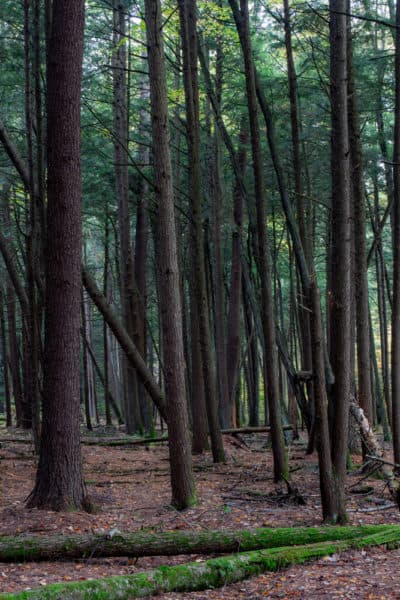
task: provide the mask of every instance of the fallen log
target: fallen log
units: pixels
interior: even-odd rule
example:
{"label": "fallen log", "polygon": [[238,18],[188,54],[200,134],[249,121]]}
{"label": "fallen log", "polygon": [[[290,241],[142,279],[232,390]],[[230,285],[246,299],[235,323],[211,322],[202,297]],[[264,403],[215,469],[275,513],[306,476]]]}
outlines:
{"label": "fallen log", "polygon": [[[331,540],[343,540],[393,530],[394,526],[384,525],[365,525],[359,526],[308,528],[310,527],[284,528],[267,528],[251,530],[199,531],[183,531],[151,533],[141,531],[130,533],[111,532],[107,534],[38,536],[0,537],[0,562],[13,562],[53,560],[68,560],[95,556],[104,557],[127,556],[131,557],[176,555],[183,554],[198,554],[227,553],[293,545],[306,544]],[[400,526],[398,526],[398,532],[400,538]]]}
{"label": "fallen log", "polygon": [[103,439],[82,439],[81,442],[84,445],[97,445],[102,447],[127,446],[141,445],[145,445],[164,442],[168,442],[168,436],[163,435],[159,437],[135,438],[130,439],[124,438],[116,438],[107,440]]}
{"label": "fallen log", "polygon": [[[124,438],[115,438],[107,440],[105,439],[82,439],[82,443],[86,445],[115,446],[144,445],[150,443],[158,443],[168,441],[168,436],[159,436],[161,437],[132,439]],[[221,430],[221,434],[231,435],[235,435],[259,433],[270,433],[270,426],[262,426],[260,427],[252,427],[230,428]],[[293,429],[292,425],[287,425],[282,427],[284,431],[292,430]]]}
{"label": "fallen log", "polygon": [[[222,434],[234,435],[243,434],[262,433],[264,432],[269,433],[271,428],[268,426],[262,426],[258,427],[254,426],[255,427],[248,427],[232,428],[220,430]],[[285,431],[294,429],[292,425],[286,425],[281,428]]]}
{"label": "fallen log", "polygon": [[101,579],[49,585],[36,590],[29,590],[21,592],[0,594],[1,600],[76,600],[126,600],[158,594],[162,592],[178,592],[202,590],[224,586],[268,571],[272,571],[353,548],[361,549],[366,547],[385,544],[391,548],[400,546],[399,528],[390,528],[384,532],[349,540],[331,541],[303,546],[284,547],[239,553],[235,555],[211,559],[207,561],[182,564],[174,566],[164,566],[148,571],[125,576],[118,576]]}

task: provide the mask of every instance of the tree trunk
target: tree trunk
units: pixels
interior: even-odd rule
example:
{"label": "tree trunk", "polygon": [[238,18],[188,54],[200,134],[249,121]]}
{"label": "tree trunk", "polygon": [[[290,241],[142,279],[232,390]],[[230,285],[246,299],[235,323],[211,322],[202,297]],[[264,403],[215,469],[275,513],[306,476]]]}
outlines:
{"label": "tree trunk", "polygon": [[4,386],[5,406],[6,418],[6,427],[11,427],[12,425],[11,399],[9,374],[7,343],[4,309],[4,298],[2,290],[0,288],[0,331],[1,345],[2,365]]}
{"label": "tree trunk", "polygon": [[[106,426],[112,426],[111,402],[112,402],[110,395],[111,391],[109,373],[109,349],[107,323],[103,318],[103,351],[104,371],[104,375],[102,383],[104,390],[104,397],[106,417]],[[104,259],[103,282],[103,289],[104,297],[108,300],[109,278],[109,221],[108,206],[106,201],[105,213],[104,246]],[[121,414],[117,415],[120,424],[121,422]],[[99,370],[96,366],[96,361],[94,363],[99,375]],[[114,402],[114,408],[119,408]]]}
{"label": "tree trunk", "polygon": [[157,204],[155,245],[158,258],[158,277],[161,313],[161,323],[163,338],[163,370],[167,401],[168,417],[169,447],[172,493],[172,504],[179,509],[183,509],[196,503],[196,495],[192,464],[186,396],[182,310],[180,294],[180,280],[178,266],[172,173],[165,65],[163,49],[161,4],[159,0],[145,0],[145,6],[150,87],[155,194]]}
{"label": "tree trunk", "polygon": [[394,185],[393,230],[394,239],[393,250],[393,297],[392,320],[391,374],[392,384],[392,425],[394,460],[396,463],[400,463],[400,0],[396,4],[396,19],[395,86],[395,113],[393,159],[393,181]]}
{"label": "tree trunk", "polygon": [[325,382],[323,347],[324,343],[323,334],[321,309],[319,291],[315,281],[311,284],[310,297],[310,305],[312,309],[310,324],[311,324],[311,335],[313,358],[313,377],[315,408],[315,419],[319,464],[319,470],[322,510],[324,521],[336,522],[337,518],[337,507],[335,493],[335,484],[331,454],[331,449],[329,425],[328,420],[328,400]]}
{"label": "tree trunk", "polygon": [[28,506],[53,510],[65,510],[89,508],[83,477],[80,443],[80,382],[79,343],[81,284],[81,171],[80,148],[80,102],[83,48],[84,0],[54,0],[52,27],[49,43],[49,62],[47,74],[47,128],[48,162],[47,196],[48,200],[47,219],[48,231],[46,251],[46,296],[43,406],[43,424],[40,448],[40,454],[35,486],[28,500]]}
{"label": "tree trunk", "polygon": [[[148,181],[142,176],[136,194],[136,220],[135,243],[134,269],[138,300],[137,347],[145,360],[147,347],[146,340],[147,333],[146,322],[147,298],[147,268],[149,219],[147,213]],[[149,148],[147,141],[147,131],[149,127],[148,108],[149,99],[148,82],[147,77],[140,82],[140,97],[143,107],[140,112],[139,136],[144,138],[144,142],[139,147],[139,164],[145,166],[150,163]],[[145,389],[139,379],[138,384],[138,393],[141,416],[145,431],[149,432],[152,427],[152,417],[151,402]]]}
{"label": "tree trunk", "polygon": [[[241,249],[241,241],[243,225],[243,198],[239,183],[236,180],[233,191],[234,207],[233,213],[234,229],[232,236],[232,249],[231,270],[229,294],[229,307],[228,311],[226,352],[227,362],[228,391],[231,410],[235,417],[235,404],[236,388],[239,377],[238,373],[240,356],[240,311],[242,296],[241,292],[242,288]],[[247,122],[242,118],[239,140],[238,163],[243,179],[244,178],[246,169],[246,147],[248,140]]]}
{"label": "tree trunk", "polygon": [[369,421],[373,423],[373,399],[371,385],[371,360],[369,318],[368,275],[366,241],[366,216],[363,171],[363,159],[359,118],[354,76],[352,40],[350,18],[349,17],[348,30],[348,102],[350,143],[352,178],[352,186],[354,213],[354,243],[356,250],[354,254],[355,268],[355,275],[354,279],[355,291],[357,357],[358,384],[357,389],[359,403]]}
{"label": "tree trunk", "polygon": [[[113,61],[114,115],[114,144],[116,196],[118,208],[119,237],[120,245],[121,299],[123,322],[132,340],[137,344],[135,337],[137,333],[137,299],[135,295],[134,269],[131,240],[129,201],[128,156],[128,120],[127,97],[127,54],[126,47],[127,43],[126,32],[127,4],[126,0],[114,0],[114,38]],[[136,372],[124,356],[124,409],[126,429],[129,434],[142,428],[138,399],[138,393]]]}
{"label": "tree trunk", "polygon": [[82,289],[81,311],[82,325],[81,331],[83,340],[82,349],[83,375],[83,389],[85,413],[86,422],[86,426],[89,431],[93,429],[91,421],[90,403],[89,392],[89,384],[88,361],[88,353],[87,346],[89,342],[87,338],[87,319],[85,303],[85,299],[84,290]]}
{"label": "tree trunk", "polygon": [[10,365],[12,388],[12,393],[15,405],[16,419],[16,423],[17,427],[20,427],[22,422],[22,390],[20,370],[20,364],[18,348],[18,340],[16,326],[16,307],[15,294],[10,283],[8,283],[6,296],[7,314],[8,330]]}
{"label": "tree trunk", "polygon": [[[291,127],[294,187],[296,202],[297,221],[300,238],[308,266],[312,265],[312,253],[307,216],[308,212],[305,205],[305,196],[303,186],[300,138],[300,131],[297,80],[293,54],[289,0],[284,0],[284,15],[285,41],[287,60]],[[306,307],[307,300],[305,296],[308,291],[298,282],[300,302],[296,304],[298,308],[299,318],[302,364],[302,369],[307,371],[312,369],[312,353],[310,335],[310,314]],[[312,381],[306,382],[309,411],[312,416],[314,410],[314,403]],[[309,431],[309,444],[307,452],[312,452],[313,448],[312,422]]]}
{"label": "tree trunk", "polygon": [[40,536],[29,536],[6,537],[0,539],[0,562],[30,562],[83,559],[87,557],[119,557],[172,556],[176,555],[226,553],[290,546],[304,545],[318,542],[351,539],[392,530],[393,525],[362,525],[338,528],[328,527],[315,528],[307,527],[281,528],[274,529],[268,528],[248,530],[200,531],[177,531],[152,533],[138,532],[111,535],[87,534]]}
{"label": "tree trunk", "polygon": [[[256,201],[257,227],[258,259],[257,263],[261,284],[261,293],[262,319],[266,372],[266,378],[268,390],[268,402],[271,430],[271,437],[274,460],[274,480],[278,481],[288,477],[287,460],[282,429],[278,379],[278,365],[276,345],[274,303],[272,295],[272,284],[270,251],[269,247],[265,209],[265,193],[260,134],[257,117],[258,111],[254,73],[254,68],[250,35],[250,29],[247,0],[241,0],[241,25],[239,32],[245,66],[247,98],[249,115]],[[230,0],[231,5],[234,0]]]}
{"label": "tree trunk", "polygon": [[346,520],[344,485],[345,487],[349,406],[351,378],[350,367],[351,322],[350,317],[351,288],[350,284],[351,262],[350,201],[350,180],[347,87],[347,31],[346,0],[330,0],[330,37],[331,59],[330,69],[332,134],[331,139],[332,205],[331,285],[330,294],[330,358],[335,380],[332,389],[333,422],[332,427],[332,458],[336,482],[337,516],[339,523]]}
{"label": "tree trunk", "polygon": [[147,572],[96,580],[82,581],[72,583],[54,584],[35,590],[31,590],[5,596],[17,600],[41,600],[45,596],[47,600],[72,597],[76,600],[88,598],[95,600],[118,597],[122,600],[140,597],[148,597],[164,592],[193,591],[221,587],[267,571],[275,571],[294,564],[301,564],[314,559],[339,553],[352,548],[359,549],[379,545],[387,545],[392,548],[398,547],[400,534],[396,525],[374,534],[337,541],[324,542],[294,547],[283,547],[240,553],[212,559],[204,562],[200,561],[172,566],[163,566]]}
{"label": "tree trunk", "polygon": [[200,341],[204,378],[206,404],[212,451],[214,462],[220,462],[224,460],[224,451],[217,411],[217,395],[216,376],[212,352],[211,335],[208,305],[204,250],[204,236],[201,209],[201,187],[199,113],[199,100],[197,62],[197,5],[196,0],[178,0],[182,41],[187,133],[189,164],[190,197],[193,223],[194,249],[194,274],[196,285],[196,296],[199,321]]}

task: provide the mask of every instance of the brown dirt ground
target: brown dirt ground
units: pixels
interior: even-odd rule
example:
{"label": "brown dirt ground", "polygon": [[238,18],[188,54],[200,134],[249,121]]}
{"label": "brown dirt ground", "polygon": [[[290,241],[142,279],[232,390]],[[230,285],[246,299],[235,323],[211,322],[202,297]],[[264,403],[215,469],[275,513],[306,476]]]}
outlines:
{"label": "brown dirt ground", "polygon": [[[99,508],[96,513],[57,513],[25,509],[24,502],[32,488],[35,474],[35,458],[30,444],[11,442],[9,437],[21,437],[21,432],[6,432],[2,429],[0,456],[0,535],[30,534],[39,535],[64,532],[106,532],[115,527],[124,533],[142,529],[155,532],[182,529],[200,530],[205,529],[302,525],[313,526],[321,524],[321,513],[316,456],[306,456],[304,445],[298,441],[290,445],[289,450],[293,481],[306,500],[306,506],[295,506],[276,496],[276,491],[286,492],[272,483],[271,452],[265,449],[266,436],[242,436],[242,442],[226,436],[227,463],[214,465],[209,454],[194,457],[199,502],[197,506],[180,513],[170,507],[168,450],[165,443],[147,447],[113,447],[83,446],[86,479],[90,495]],[[363,551],[351,551],[277,572],[267,574],[216,590],[188,593],[168,593],[157,596],[164,600],[221,600],[278,598],[299,599],[379,599],[400,598],[400,580],[398,573],[400,550],[390,552],[381,547]],[[141,571],[158,565],[189,561],[188,557],[157,557],[138,559],[90,559],[71,562],[0,564],[0,592],[11,592],[38,587],[55,582],[80,580]],[[363,495],[348,493],[350,523],[400,523],[400,514],[397,508],[386,508],[391,502],[382,480],[370,478],[361,484],[371,486],[371,490]],[[357,482],[361,476],[355,473],[348,476],[348,487]]]}

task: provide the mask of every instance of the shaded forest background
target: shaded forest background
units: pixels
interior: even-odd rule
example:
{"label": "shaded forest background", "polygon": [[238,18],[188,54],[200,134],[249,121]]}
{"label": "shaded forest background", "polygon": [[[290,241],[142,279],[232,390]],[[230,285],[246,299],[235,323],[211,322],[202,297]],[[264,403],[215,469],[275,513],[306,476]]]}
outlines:
{"label": "shaded forest background", "polygon": [[[41,508],[89,507],[79,459],[79,411],[87,427],[124,425],[128,434],[153,435],[168,426],[173,504],[182,509],[196,502],[190,454],[211,450],[215,463],[225,460],[221,428],[270,426],[275,481],[289,480],[284,428],[308,431],[308,451],[318,450],[323,517],[336,523],[347,520],[344,494],[350,407],[366,431],[364,417],[394,446],[394,463],[400,463],[400,9],[391,3],[331,1],[330,6],[316,2],[212,1],[86,2],[82,81],[77,80],[79,52],[68,55],[83,29],[83,2],[2,1],[0,9],[0,88],[1,298],[0,311],[2,355],[1,407],[5,425],[31,429],[40,458],[36,485],[29,502]],[[76,304],[63,303],[48,290],[74,254],[77,272],[78,212],[70,213],[69,194],[82,202],[83,287]],[[49,338],[58,350],[64,345],[61,322],[80,333],[80,349],[57,361],[63,372],[54,376]],[[70,132],[79,127],[79,101],[69,99],[68,73],[77,91],[81,83],[81,149],[75,145],[76,170],[68,172]],[[63,167],[64,186],[50,176],[57,159]],[[379,451],[374,442],[363,437],[363,455]],[[80,380],[80,394],[66,386],[76,373]],[[67,65],[63,78],[57,70],[59,64]],[[65,237],[64,255],[56,242]],[[63,490],[53,482],[68,480]],[[77,21],[67,16],[69,5]]]}

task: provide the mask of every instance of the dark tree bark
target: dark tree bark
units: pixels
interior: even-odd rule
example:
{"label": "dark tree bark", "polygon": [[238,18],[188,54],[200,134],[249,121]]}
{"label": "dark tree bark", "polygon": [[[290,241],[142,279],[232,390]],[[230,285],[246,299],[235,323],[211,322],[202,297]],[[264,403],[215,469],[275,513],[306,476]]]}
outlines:
{"label": "dark tree bark", "polygon": [[191,272],[189,281],[190,307],[190,346],[191,366],[190,389],[190,399],[193,423],[192,428],[193,434],[192,447],[193,453],[200,453],[209,448],[208,437],[208,426],[204,386],[204,375],[201,348],[200,347],[200,337],[197,306],[195,294],[195,284],[193,274]]}
{"label": "dark tree bark", "polygon": [[[238,371],[240,355],[240,316],[242,281],[241,254],[241,241],[243,225],[243,196],[238,182],[236,180],[233,191],[234,205],[233,215],[234,223],[234,230],[232,234],[232,252],[229,297],[229,303],[227,327],[227,339],[226,346],[228,389],[230,404],[234,423],[236,419],[235,412],[235,393],[239,375]],[[244,179],[246,168],[246,145],[248,141],[247,122],[243,119],[241,125],[241,129],[239,139],[238,166]]]}
{"label": "dark tree bark", "polygon": [[[128,119],[127,96],[127,53],[126,49],[127,41],[126,35],[127,5],[126,0],[115,0],[114,5],[114,27],[113,74],[114,102],[114,146],[115,168],[115,185],[118,210],[119,237],[120,247],[121,299],[123,322],[131,338],[138,348],[138,300],[136,296],[136,289],[131,238],[129,202],[128,157]],[[124,388],[124,412],[127,432],[131,433],[142,428],[138,399],[138,389],[136,372],[124,356],[123,360]]]}
{"label": "dark tree bark", "polygon": [[192,469],[191,446],[187,411],[181,299],[180,292],[173,190],[166,80],[163,49],[161,4],[159,0],[145,0],[150,87],[155,192],[156,196],[156,234],[155,241],[158,258],[158,274],[163,340],[163,371],[167,398],[170,466],[171,470],[172,502],[179,510],[195,504],[196,500],[195,484]]}
{"label": "dark tree bark", "polygon": [[7,342],[4,309],[4,298],[2,290],[0,290],[0,330],[1,346],[2,364],[4,387],[5,404],[6,420],[6,427],[12,427],[11,397],[10,388],[9,372],[8,361]]}
{"label": "dark tree bark", "polygon": [[[106,417],[106,422],[107,426],[112,426],[111,404],[109,374],[109,350],[107,324],[103,318],[103,345],[104,367],[104,375],[103,382]],[[104,259],[103,282],[103,289],[104,297],[108,300],[109,272],[109,220],[108,207],[106,202],[104,233]]]}
{"label": "dark tree bark", "polygon": [[350,307],[351,297],[350,275],[351,271],[350,191],[350,178],[347,88],[347,35],[346,0],[330,0],[330,34],[331,62],[330,67],[331,89],[331,112],[332,126],[331,149],[332,187],[332,224],[330,312],[330,359],[335,378],[331,396],[333,408],[332,439],[332,458],[336,482],[337,510],[337,518],[340,523],[346,520],[344,484],[345,485],[348,431],[349,402],[351,379],[350,367],[351,321]]}
{"label": "dark tree bark", "polygon": [[354,256],[355,278],[354,276],[355,294],[356,324],[358,388],[358,401],[370,423],[373,423],[373,401],[371,385],[371,358],[369,321],[368,276],[366,240],[366,216],[363,171],[363,160],[359,117],[354,76],[352,49],[352,38],[350,22],[349,18],[348,29],[348,99],[352,186],[354,214],[354,244],[356,249]]}
{"label": "dark tree bark", "polygon": [[214,462],[220,462],[224,460],[224,452],[217,412],[217,394],[216,376],[212,351],[204,252],[204,236],[201,209],[200,139],[199,134],[199,111],[197,59],[197,33],[196,29],[197,15],[197,5],[196,0],[178,0],[180,15],[181,36],[182,40],[187,132],[189,163],[190,198],[193,222],[194,250],[194,273],[196,288],[197,307],[199,320],[200,343],[202,358],[206,404],[210,437]]}
{"label": "dark tree bark", "polygon": [[[388,344],[388,320],[384,276],[383,272],[384,270],[382,245],[382,241],[380,238],[376,244],[375,253],[375,263],[377,286],[379,323],[381,355],[381,369],[384,395],[388,419],[390,426],[392,421],[392,406],[390,389],[390,385]],[[374,177],[374,218],[377,227],[380,218],[379,207],[379,191],[377,177]]]}
{"label": "dark tree bark", "polygon": [[323,517],[325,521],[335,522],[337,519],[337,506],[334,474],[331,453],[330,433],[328,419],[328,400],[325,382],[323,351],[324,342],[323,333],[321,309],[319,291],[315,282],[313,282],[310,291],[310,305],[312,310],[310,323],[311,327],[311,335],[313,358],[314,391],[315,405],[315,413],[319,467],[321,498]]}
{"label": "dark tree bark", "polygon": [[16,417],[16,423],[17,427],[20,427],[22,422],[22,407],[23,399],[21,379],[19,354],[18,349],[18,340],[16,326],[16,304],[14,291],[9,283],[7,286],[6,300],[7,310],[8,336],[10,353],[10,366],[12,386],[12,393],[15,405]]}
{"label": "dark tree bark", "polygon": [[82,351],[83,375],[83,389],[85,413],[86,426],[89,431],[93,429],[91,421],[90,402],[89,380],[88,365],[88,353],[87,346],[89,343],[87,336],[87,317],[85,303],[84,291],[82,290],[81,312],[82,318],[82,336],[83,340]]}
{"label": "dark tree bark", "polygon": [[47,122],[48,168],[47,192],[48,202],[47,217],[48,231],[46,249],[46,294],[43,407],[43,424],[40,448],[40,454],[35,486],[28,500],[28,506],[45,509],[60,510],[89,508],[83,477],[80,443],[80,385],[79,344],[81,281],[81,171],[80,148],[80,104],[83,46],[84,0],[54,0],[52,26],[49,42],[49,58],[47,76]]}
{"label": "dark tree bark", "polygon": [[[305,198],[303,186],[301,153],[300,136],[300,127],[297,82],[297,78],[294,61],[293,52],[289,0],[284,0],[284,16],[285,42],[287,59],[291,129],[294,185],[297,222],[301,243],[304,251],[308,266],[312,264],[312,252],[307,217],[308,213],[305,203]],[[300,284],[298,292],[302,300],[297,304],[299,316],[299,326],[301,337],[302,370],[308,371],[312,369],[312,354],[310,338],[310,316],[306,306],[307,300],[306,296],[307,290]],[[312,382],[308,381],[306,385],[309,405],[308,411],[312,417],[314,406]],[[307,452],[313,452],[313,430],[309,428],[309,442]]]}
{"label": "dark tree bark", "polygon": [[[148,180],[141,176],[136,195],[136,221],[135,244],[134,269],[138,300],[137,346],[143,357],[146,358],[147,345],[146,340],[147,333],[146,322],[147,298],[147,272],[148,238],[149,221],[147,211]],[[140,112],[140,118],[139,135],[145,139],[139,149],[139,164],[146,166],[149,162],[149,147],[147,143],[146,134],[148,126],[148,111],[147,107],[149,100],[148,82],[147,78],[141,82],[140,96],[144,106]],[[150,432],[152,425],[151,402],[139,379],[138,384],[138,392],[141,417],[145,430]]]}
{"label": "dark tree bark", "polygon": [[395,463],[400,463],[400,0],[396,4],[396,15],[395,68],[395,113],[393,159],[393,194],[394,198],[393,213],[393,235],[394,239],[393,250],[393,289],[391,367],[392,389],[392,426],[394,459]]}
{"label": "dark tree bark", "polygon": [[[268,391],[268,402],[271,430],[271,437],[274,460],[274,478],[277,482],[288,475],[287,460],[285,451],[281,419],[278,377],[278,365],[276,345],[274,303],[272,295],[270,253],[266,223],[265,204],[265,194],[260,135],[257,117],[258,111],[251,42],[247,0],[241,0],[240,4],[241,14],[241,24],[239,32],[245,66],[247,98],[249,115],[256,200],[258,257],[257,264],[259,272],[261,285],[262,321],[266,371],[266,379]],[[230,4],[236,4],[236,0],[230,0]]]}

